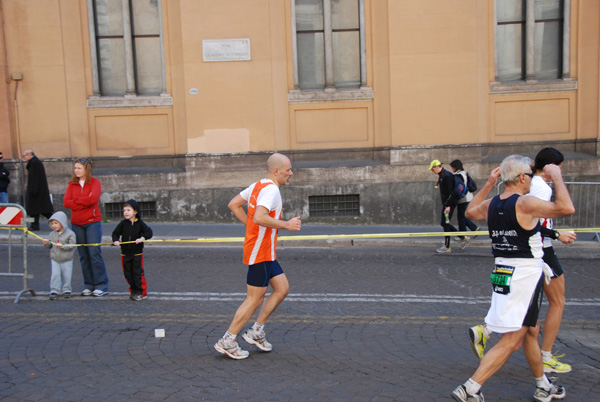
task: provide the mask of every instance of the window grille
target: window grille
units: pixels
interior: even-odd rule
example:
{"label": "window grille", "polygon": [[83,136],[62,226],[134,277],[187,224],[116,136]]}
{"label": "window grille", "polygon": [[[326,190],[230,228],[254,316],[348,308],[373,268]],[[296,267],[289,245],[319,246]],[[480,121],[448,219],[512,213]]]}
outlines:
{"label": "window grille", "polygon": [[[112,219],[123,219],[123,206],[125,202],[112,202],[110,203],[105,203],[104,205],[105,217]],[[146,202],[138,202],[142,218],[146,219],[149,218],[156,218],[157,214],[156,205],[156,201],[148,201]]]}
{"label": "window grille", "polygon": [[353,216],[360,216],[360,200],[358,194],[354,194],[350,195],[327,195],[309,196],[309,217],[330,217]]}

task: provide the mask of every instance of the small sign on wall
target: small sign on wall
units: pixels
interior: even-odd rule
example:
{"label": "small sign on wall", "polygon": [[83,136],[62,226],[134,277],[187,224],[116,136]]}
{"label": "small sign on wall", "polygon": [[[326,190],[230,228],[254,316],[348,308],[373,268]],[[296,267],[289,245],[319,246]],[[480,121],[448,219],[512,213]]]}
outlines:
{"label": "small sign on wall", "polygon": [[233,61],[246,61],[251,60],[250,38],[244,38],[242,39],[224,39],[202,40],[203,56],[203,61],[206,62]]}

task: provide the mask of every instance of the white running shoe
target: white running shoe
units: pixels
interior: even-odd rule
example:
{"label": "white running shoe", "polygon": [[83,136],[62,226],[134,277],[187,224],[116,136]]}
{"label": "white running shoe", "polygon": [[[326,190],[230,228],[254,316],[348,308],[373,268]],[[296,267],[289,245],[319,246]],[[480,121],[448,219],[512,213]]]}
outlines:
{"label": "white running shoe", "polygon": [[214,346],[214,347],[218,352],[226,355],[233,359],[239,360],[240,359],[244,359],[249,356],[249,352],[242,350],[237,341],[226,341],[221,337]]}
{"label": "white running shoe", "polygon": [[272,346],[266,339],[264,331],[260,335],[255,331],[251,327],[242,335],[243,339],[247,342],[251,344],[256,346],[263,351],[268,352],[272,350]]}

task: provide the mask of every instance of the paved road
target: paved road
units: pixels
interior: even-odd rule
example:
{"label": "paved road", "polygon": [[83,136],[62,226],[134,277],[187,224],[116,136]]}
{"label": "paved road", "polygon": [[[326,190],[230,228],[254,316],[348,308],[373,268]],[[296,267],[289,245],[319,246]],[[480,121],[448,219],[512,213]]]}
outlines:
{"label": "paved road", "polygon": [[[145,250],[145,263],[150,297],[141,303],[128,300],[117,249],[109,246],[103,249],[109,272],[111,296],[101,298],[78,297],[48,301],[49,263],[47,250],[37,244],[29,247],[30,270],[36,277],[28,282],[39,296],[24,295],[18,304],[13,303],[15,292],[23,287],[19,278],[0,279],[0,398],[4,401],[89,401],[196,400],[225,401],[425,401],[450,400],[449,393],[472,374],[478,362],[468,346],[467,328],[481,321],[489,304],[489,267],[493,259],[484,240],[464,250],[447,255],[436,255],[432,244],[399,242],[393,245],[374,242],[334,247],[282,247],[278,257],[289,278],[292,292],[265,327],[274,350],[266,354],[240,341],[250,352],[250,358],[237,362],[216,353],[212,346],[226,329],[245,292],[245,269],[241,263],[241,248],[238,244],[222,247],[149,244]],[[600,249],[595,243],[577,247],[557,246],[557,251],[567,272],[567,305],[556,348],[567,355],[562,360],[573,364],[573,372],[559,376],[559,382],[567,388],[567,401],[591,400],[600,395],[600,304],[598,276]],[[489,401],[530,401],[535,387],[522,352],[518,352],[482,389]],[[81,272],[76,261],[73,282],[75,290],[81,290]],[[7,245],[0,244],[0,261],[7,261]],[[156,328],[166,329],[165,338],[153,337]],[[20,256],[13,249],[13,266],[18,266]]]}

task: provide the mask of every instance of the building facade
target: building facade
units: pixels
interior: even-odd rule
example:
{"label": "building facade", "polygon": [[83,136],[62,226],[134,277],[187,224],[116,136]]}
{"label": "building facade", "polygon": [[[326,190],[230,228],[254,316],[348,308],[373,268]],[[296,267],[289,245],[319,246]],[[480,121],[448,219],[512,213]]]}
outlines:
{"label": "building facade", "polygon": [[[5,158],[18,158],[25,149],[32,149],[49,164],[53,194],[60,195],[74,157],[91,157],[102,174],[106,200],[119,198],[124,188],[131,193],[149,194],[156,190],[157,174],[164,191],[192,192],[209,189],[222,198],[262,174],[256,163],[273,150],[289,153],[299,170],[294,184],[324,194],[366,192],[368,186],[383,185],[405,182],[418,187],[431,179],[426,167],[433,157],[446,162],[458,157],[481,179],[495,156],[517,151],[533,153],[547,143],[581,156],[582,166],[574,175],[598,176],[600,109],[600,2],[591,0],[11,0],[0,0],[3,80],[0,85],[0,137]],[[385,222],[405,222],[394,217],[395,201],[388,204]],[[177,199],[176,195],[150,196],[156,201]],[[302,191],[300,209],[308,205],[308,191]],[[427,183],[423,199],[432,197]],[[190,216],[168,215],[172,219],[186,219]],[[237,165],[239,175],[228,170]]]}

